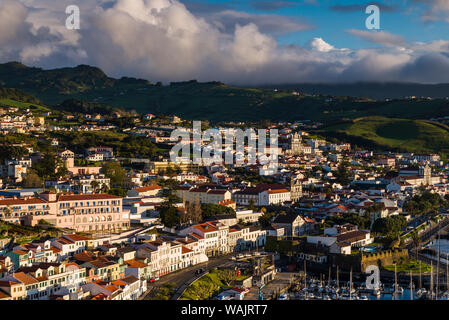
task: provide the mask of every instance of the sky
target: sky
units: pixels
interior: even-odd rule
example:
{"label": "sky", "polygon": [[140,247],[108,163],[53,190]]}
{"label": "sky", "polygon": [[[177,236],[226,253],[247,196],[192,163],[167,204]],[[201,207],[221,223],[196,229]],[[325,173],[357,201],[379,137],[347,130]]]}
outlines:
{"label": "sky", "polygon": [[[27,65],[49,69],[87,64],[99,67],[109,75],[115,77],[129,76],[165,82],[195,79],[202,81],[221,81],[229,84],[248,85],[291,83],[337,83],[363,81],[438,83],[449,83],[449,0],[379,0],[374,2],[346,0],[84,0],[0,0],[0,62],[19,61]],[[379,7],[379,29],[368,29],[365,23],[370,14],[365,11],[370,4]],[[76,4],[80,13],[79,29],[66,28],[66,21],[72,12],[66,13],[66,7]]]}

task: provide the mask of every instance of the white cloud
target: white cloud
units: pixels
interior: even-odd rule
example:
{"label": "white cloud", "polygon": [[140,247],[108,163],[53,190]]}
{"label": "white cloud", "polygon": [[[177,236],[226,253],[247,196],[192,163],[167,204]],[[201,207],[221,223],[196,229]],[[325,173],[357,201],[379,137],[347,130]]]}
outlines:
{"label": "white cloud", "polygon": [[405,38],[399,35],[392,34],[384,31],[371,31],[363,30],[349,29],[351,30],[346,30],[346,32],[353,35],[364,39],[368,41],[386,46],[404,47],[406,43]]}
{"label": "white cloud", "polygon": [[311,42],[310,44],[311,48],[320,52],[328,52],[335,49],[334,46],[333,46],[326,42],[321,38],[314,38]]}
{"label": "white cloud", "polygon": [[351,34],[382,45],[383,47],[359,50],[341,49],[319,37],[312,39],[307,46],[280,44],[273,38],[276,22],[266,23],[272,19],[276,20],[283,30],[288,30],[288,23],[292,23],[292,29],[310,27],[295,20],[284,20],[275,15],[255,15],[226,9],[210,13],[209,17],[194,15],[182,3],[175,0],[92,0],[80,0],[81,18],[81,27],[80,31],[64,29],[65,6],[72,4],[73,0],[22,0],[24,4],[10,0],[3,0],[0,5],[0,62],[20,59],[26,63],[48,68],[79,64],[83,63],[98,66],[111,76],[136,76],[155,81],[176,81],[194,79],[205,81],[217,80],[237,84],[250,84],[301,82],[382,81],[412,81],[435,82],[449,81],[449,72],[437,72],[447,70],[449,63],[449,42],[444,40],[427,43],[408,43],[400,36],[387,33],[349,30]]}
{"label": "white cloud", "polygon": [[418,3],[427,7],[423,12],[421,16],[422,20],[426,22],[432,21],[443,20],[449,23],[449,0],[411,0],[412,3]]}

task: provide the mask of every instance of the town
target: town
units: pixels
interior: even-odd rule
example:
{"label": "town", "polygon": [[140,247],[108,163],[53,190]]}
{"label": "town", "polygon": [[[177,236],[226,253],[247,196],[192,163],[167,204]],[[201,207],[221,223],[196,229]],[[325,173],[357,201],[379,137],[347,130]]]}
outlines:
{"label": "town", "polygon": [[[169,152],[179,141],[170,134],[175,130],[192,128],[192,122],[179,117],[121,112],[103,113],[67,112],[26,103],[1,100],[1,113],[0,266],[0,300],[180,300],[335,299],[368,299],[367,296],[398,295],[410,284],[409,296],[416,299],[448,298],[448,260],[439,257],[435,247],[436,237],[445,237],[449,221],[446,210],[449,206],[448,164],[439,155],[367,150],[335,138],[327,139],[313,133],[322,123],[305,121],[254,124],[258,129],[278,129],[277,165],[274,170],[270,163],[196,164],[187,156],[176,162],[170,160]],[[371,266],[381,268],[382,285],[373,289],[362,279]],[[237,122],[214,124],[202,122],[204,129],[213,128],[223,132],[229,129],[247,129],[249,124]],[[200,140],[201,150],[208,149],[211,142]],[[223,150],[229,150],[229,145],[222,143]]]}

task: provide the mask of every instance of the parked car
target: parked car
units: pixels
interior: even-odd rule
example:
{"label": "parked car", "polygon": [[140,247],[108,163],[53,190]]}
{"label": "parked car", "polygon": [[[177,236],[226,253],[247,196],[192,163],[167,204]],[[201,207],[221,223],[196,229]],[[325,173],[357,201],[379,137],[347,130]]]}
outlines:
{"label": "parked car", "polygon": [[286,293],[282,293],[278,298],[278,300],[289,300],[288,295]]}
{"label": "parked car", "polygon": [[204,268],[200,268],[195,271],[195,275],[197,275],[201,274],[205,272],[205,269]]}
{"label": "parked car", "polygon": [[159,280],[160,279],[159,276],[157,276],[152,278],[148,281],[151,283],[155,283],[154,282]]}

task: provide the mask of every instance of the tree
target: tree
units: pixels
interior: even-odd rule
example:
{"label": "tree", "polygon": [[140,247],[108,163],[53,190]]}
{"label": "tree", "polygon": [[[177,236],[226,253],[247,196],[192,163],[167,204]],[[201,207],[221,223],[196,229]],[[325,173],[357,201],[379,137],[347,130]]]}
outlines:
{"label": "tree", "polygon": [[224,269],[226,270],[221,270],[219,273],[219,277],[222,282],[227,286],[231,286],[233,282],[237,279],[237,274],[235,270],[229,269]]}
{"label": "tree", "polygon": [[418,260],[418,250],[421,243],[421,239],[417,231],[416,230],[411,234],[411,238],[415,247],[415,259]]}
{"label": "tree", "polygon": [[104,183],[104,185],[103,183],[100,189],[101,192],[106,193],[110,190],[109,189],[108,185]]}
{"label": "tree", "polygon": [[371,223],[369,215],[361,216],[359,214],[353,213],[345,213],[341,216],[337,216],[331,217],[326,218],[325,223],[325,225],[332,227],[334,225],[339,225],[347,223],[353,224],[358,226],[359,229],[367,229],[369,228]]}
{"label": "tree", "polygon": [[13,159],[18,159],[23,157],[28,154],[28,150],[22,147],[13,146],[5,145],[0,145],[0,159],[3,163],[4,160]]}
{"label": "tree", "polygon": [[185,206],[185,210],[181,215],[180,222],[183,223],[197,223],[201,221],[202,219],[202,212],[201,205],[198,198],[195,198],[194,202],[187,201]]}
{"label": "tree", "polygon": [[121,197],[126,197],[127,194],[125,189],[121,188],[112,188],[107,191],[109,195],[110,194],[115,195]]}
{"label": "tree", "polygon": [[23,180],[22,184],[24,188],[37,188],[42,187],[43,183],[41,179],[38,175],[34,170],[30,169],[27,173],[24,179]]}
{"label": "tree", "polygon": [[46,180],[60,177],[66,175],[68,171],[64,161],[52,153],[46,153],[43,158],[38,161],[33,165],[33,169],[40,178]]}
{"label": "tree", "polygon": [[344,185],[348,185],[351,180],[350,177],[349,172],[347,168],[349,165],[349,163],[345,161],[343,162],[341,162],[335,174],[336,180],[339,183],[344,186]]}
{"label": "tree", "polygon": [[272,218],[277,214],[274,212],[266,212],[261,216],[259,218],[259,224],[263,227],[267,227],[271,225],[271,222]]}
{"label": "tree", "polygon": [[111,186],[121,187],[126,176],[126,172],[120,165],[120,163],[116,162],[109,162],[102,166],[102,173],[104,173],[106,177],[110,178],[111,182]]}
{"label": "tree", "polygon": [[396,238],[402,228],[406,226],[406,220],[404,217],[397,215],[388,217],[376,219],[372,227],[372,231],[375,232],[382,234],[390,238]]}
{"label": "tree", "polygon": [[368,215],[369,215],[373,213],[378,213],[382,211],[385,207],[383,203],[373,203],[372,205],[367,208],[366,207],[365,214]]}
{"label": "tree", "polygon": [[12,215],[12,211],[10,207],[8,206],[7,206],[4,212],[4,216],[7,217],[11,217]]}
{"label": "tree", "polygon": [[192,212],[192,221],[193,223],[197,223],[201,221],[202,220],[202,216],[201,205],[198,197],[196,197],[193,203]]}
{"label": "tree", "polygon": [[94,180],[91,183],[91,188],[92,186],[93,193],[97,193],[99,190],[100,185],[98,181]]}
{"label": "tree", "polygon": [[173,206],[173,204],[167,201],[167,202],[162,203],[159,209],[160,218],[163,224],[168,227],[172,227],[178,225],[180,222],[180,217],[178,214],[176,207]]}
{"label": "tree", "polygon": [[217,285],[210,281],[202,281],[200,285],[194,286],[190,286],[188,290],[188,294],[193,297],[197,300],[205,300],[209,298],[210,298],[214,291],[218,289]]}
{"label": "tree", "polygon": [[201,209],[202,215],[203,217],[207,217],[223,215],[229,215],[236,216],[235,210],[232,208],[226,206],[215,204],[203,204],[205,203],[201,204]]}
{"label": "tree", "polygon": [[256,208],[255,209],[255,204],[254,199],[250,199],[250,202],[248,207],[249,209],[254,211]]}
{"label": "tree", "polygon": [[443,206],[447,206],[447,201],[440,196],[440,195],[436,193],[432,193],[424,189],[422,189],[421,195],[416,195],[412,198],[404,203],[403,210],[414,215],[420,215],[428,213],[433,211],[437,211]]}

